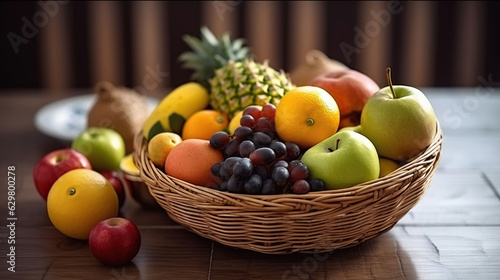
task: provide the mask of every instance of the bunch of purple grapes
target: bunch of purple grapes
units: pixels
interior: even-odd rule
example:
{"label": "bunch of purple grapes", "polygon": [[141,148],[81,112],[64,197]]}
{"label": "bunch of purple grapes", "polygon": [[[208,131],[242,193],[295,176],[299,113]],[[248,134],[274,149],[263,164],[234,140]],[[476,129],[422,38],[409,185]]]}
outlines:
{"label": "bunch of purple grapes", "polygon": [[241,127],[236,128],[232,136],[223,131],[213,134],[209,142],[212,147],[223,151],[225,160],[212,166],[212,175],[222,178],[218,190],[236,193],[259,194],[267,194],[290,193],[303,194],[312,191],[318,191],[326,189],[323,180],[310,178],[308,168],[300,160],[302,152],[299,146],[295,143],[283,141],[279,138],[274,125],[274,119],[276,108],[273,104],[268,103],[260,108],[256,106],[250,106],[244,109],[240,122]]}

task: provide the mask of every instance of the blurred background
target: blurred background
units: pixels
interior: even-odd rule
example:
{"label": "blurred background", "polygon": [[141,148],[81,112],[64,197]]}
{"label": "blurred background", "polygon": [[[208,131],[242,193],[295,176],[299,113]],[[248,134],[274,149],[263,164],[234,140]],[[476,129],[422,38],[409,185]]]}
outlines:
{"label": "blurred background", "polygon": [[218,36],[227,31],[234,38],[244,37],[258,61],[269,60],[270,66],[290,72],[305,61],[305,54],[312,49],[319,49],[328,56],[370,76],[381,86],[386,85],[385,68],[391,66],[393,83],[425,87],[475,87],[481,83],[480,78],[489,79],[489,83],[500,82],[500,3],[491,1],[481,2],[460,1],[456,2],[434,1],[286,1],[239,1],[73,1],[14,1],[0,3],[1,36],[0,92],[6,89],[45,89],[60,95],[70,88],[91,88],[99,81],[104,80],[129,87],[140,87],[148,91],[161,91],[187,82],[192,71],[182,68],[178,56],[189,48],[181,37],[185,34],[200,37],[200,27],[206,25]]}

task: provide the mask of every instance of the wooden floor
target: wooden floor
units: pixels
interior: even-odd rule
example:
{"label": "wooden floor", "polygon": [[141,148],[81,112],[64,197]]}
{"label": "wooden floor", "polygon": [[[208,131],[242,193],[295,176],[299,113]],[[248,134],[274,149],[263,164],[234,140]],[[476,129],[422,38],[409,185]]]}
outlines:
{"label": "wooden floor", "polygon": [[[324,253],[311,254],[269,255],[225,246],[198,236],[171,221],[164,211],[144,209],[129,197],[120,214],[136,223],[142,235],[142,248],[131,265],[123,267],[110,267],[102,265],[92,256],[86,242],[71,239],[63,235],[52,226],[46,213],[45,203],[36,192],[32,179],[32,170],[36,161],[50,151],[68,146],[68,143],[53,139],[36,130],[33,123],[34,114],[42,106],[56,100],[45,92],[13,91],[0,93],[0,144],[1,179],[3,186],[7,185],[7,166],[16,166],[16,185],[15,272],[8,272],[9,232],[4,225],[0,230],[0,279],[336,279],[500,279],[500,90],[494,90],[478,83],[478,88],[454,89],[424,89],[433,106],[443,128],[444,136],[441,162],[429,189],[421,201],[390,231],[355,247]],[[0,222],[7,226],[7,190],[3,187],[0,193]],[[76,91],[70,94],[84,94],[90,92]]]}

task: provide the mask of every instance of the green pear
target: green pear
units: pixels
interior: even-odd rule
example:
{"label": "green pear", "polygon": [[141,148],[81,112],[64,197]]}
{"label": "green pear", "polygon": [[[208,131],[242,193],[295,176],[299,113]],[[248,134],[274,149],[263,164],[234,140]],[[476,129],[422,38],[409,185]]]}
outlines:
{"label": "green pear", "polygon": [[357,125],[355,126],[347,126],[342,128],[337,131],[339,132],[348,130],[352,131],[362,134],[361,125]]}
{"label": "green pear", "polygon": [[376,149],[369,139],[362,135],[351,130],[347,130],[338,132],[307,150],[300,160],[308,167],[311,178],[318,178],[323,180],[328,189],[336,189],[345,188],[376,179],[379,177],[379,158]]}
{"label": "green pear", "polygon": [[389,86],[383,88],[370,97],[363,110],[361,116],[361,128],[364,136],[371,140],[377,150],[379,156],[391,159],[397,161],[409,160],[418,154],[432,143],[435,135],[437,122],[433,107],[421,90],[410,86],[400,85],[393,86],[390,77],[390,68],[387,68],[387,77]]}

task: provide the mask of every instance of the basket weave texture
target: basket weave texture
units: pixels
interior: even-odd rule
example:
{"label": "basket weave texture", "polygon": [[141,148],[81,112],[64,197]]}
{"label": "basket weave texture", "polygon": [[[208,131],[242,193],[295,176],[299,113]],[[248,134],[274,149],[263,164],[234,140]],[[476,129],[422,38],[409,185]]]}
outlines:
{"label": "basket weave texture", "polygon": [[344,189],[319,191],[302,194],[253,195],[224,192],[191,184],[167,175],[150,161],[147,154],[147,144],[141,132],[136,136],[134,146],[134,160],[140,170],[140,174],[153,197],[174,221],[201,236],[229,246],[270,254],[278,254],[324,252],[354,246],[373,238],[391,229],[421,198],[429,187],[440,159],[443,134],[438,122],[436,135],[430,146],[406,164],[385,177]]}

